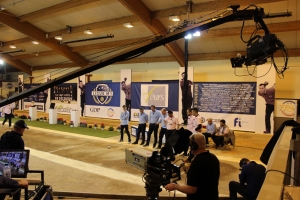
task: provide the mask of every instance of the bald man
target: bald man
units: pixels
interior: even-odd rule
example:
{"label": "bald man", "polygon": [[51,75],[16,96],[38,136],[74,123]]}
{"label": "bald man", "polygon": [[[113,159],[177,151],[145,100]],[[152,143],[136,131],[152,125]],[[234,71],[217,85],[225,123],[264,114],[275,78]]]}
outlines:
{"label": "bald man", "polygon": [[177,190],[183,193],[187,193],[187,200],[197,200],[201,199],[212,200],[218,200],[218,188],[220,172],[220,164],[218,158],[213,154],[206,150],[206,146],[205,137],[200,133],[196,133],[190,136],[190,145],[192,153],[195,157],[190,166],[189,170],[187,174],[187,185],[182,185],[171,183],[165,186],[166,190],[170,191]]}

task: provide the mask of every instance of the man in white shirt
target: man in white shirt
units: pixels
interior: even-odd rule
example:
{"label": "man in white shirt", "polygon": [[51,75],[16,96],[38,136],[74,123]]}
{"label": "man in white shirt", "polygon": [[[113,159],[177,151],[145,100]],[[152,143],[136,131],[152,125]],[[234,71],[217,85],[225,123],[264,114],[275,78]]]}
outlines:
{"label": "man in white shirt", "polygon": [[172,110],[168,110],[168,118],[167,116],[164,120],[165,125],[166,123],[167,128],[166,141],[167,141],[169,137],[174,131],[179,129],[179,125],[178,118],[173,115],[173,111]]}
{"label": "man in white shirt", "polygon": [[5,118],[2,124],[3,127],[4,125],[8,119],[9,123],[9,127],[11,127],[11,121],[12,109],[15,108],[15,103],[11,103],[11,104],[6,105],[1,108],[1,112],[3,113]]}
{"label": "man in white shirt", "polygon": [[188,130],[193,133],[195,132],[195,125],[194,127],[195,123],[195,118],[192,113],[192,108],[188,108],[187,111],[187,116],[188,116],[187,120],[188,118],[187,123],[187,130]]}
{"label": "man in white shirt", "polygon": [[202,132],[201,128],[202,130],[202,119],[200,115],[198,113],[198,109],[196,108],[192,108],[192,113],[194,117],[194,129],[193,133],[200,133]]}

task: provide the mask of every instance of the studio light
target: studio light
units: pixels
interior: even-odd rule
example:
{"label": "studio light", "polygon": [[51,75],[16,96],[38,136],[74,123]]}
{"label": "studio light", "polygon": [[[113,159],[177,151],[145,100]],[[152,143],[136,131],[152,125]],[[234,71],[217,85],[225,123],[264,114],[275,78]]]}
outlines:
{"label": "studio light", "polygon": [[192,37],[192,35],[190,34],[187,35],[183,38],[187,39],[191,39]]}
{"label": "studio light", "polygon": [[1,57],[0,59],[0,65],[3,65],[4,63],[3,59]]}
{"label": "studio light", "polygon": [[9,47],[14,49],[15,47],[16,49],[16,46],[12,44],[10,45],[9,46]]}
{"label": "studio light", "polygon": [[63,40],[63,36],[62,35],[58,35],[58,33],[54,38],[57,40]]}
{"label": "studio light", "polygon": [[33,44],[38,44],[40,43],[36,41],[32,41]]}
{"label": "studio light", "polygon": [[84,29],[84,34],[88,34],[89,35],[93,34],[93,33],[90,29],[86,29],[85,31]]}
{"label": "studio light", "polygon": [[201,35],[200,31],[195,31],[197,32],[193,33],[193,37],[197,37],[201,36]]}
{"label": "studio light", "polygon": [[134,26],[130,23],[124,23],[123,26],[128,28],[132,28]]}
{"label": "studio light", "polygon": [[180,19],[178,16],[169,16],[169,20],[172,21],[176,22],[181,20]]}

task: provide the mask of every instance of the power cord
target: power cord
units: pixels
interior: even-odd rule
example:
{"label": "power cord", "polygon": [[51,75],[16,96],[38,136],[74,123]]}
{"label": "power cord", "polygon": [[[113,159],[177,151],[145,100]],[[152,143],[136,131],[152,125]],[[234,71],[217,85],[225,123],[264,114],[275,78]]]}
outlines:
{"label": "power cord", "polygon": [[271,170],[267,170],[266,174],[266,176],[268,172],[272,172],[272,171],[281,173],[291,178],[296,181],[300,184],[300,180],[297,179],[286,173],[279,170],[269,169]]}

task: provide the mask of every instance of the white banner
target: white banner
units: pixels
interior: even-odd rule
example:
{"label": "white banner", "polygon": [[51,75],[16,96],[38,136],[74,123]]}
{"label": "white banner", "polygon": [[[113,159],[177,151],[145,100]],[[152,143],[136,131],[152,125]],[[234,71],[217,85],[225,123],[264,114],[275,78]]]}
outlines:
{"label": "white banner", "polygon": [[206,126],[208,118],[212,118],[214,123],[219,127],[220,125],[220,120],[223,119],[225,120],[228,127],[233,130],[251,131],[255,131],[255,115],[250,115],[236,114],[216,113],[200,113],[200,115],[202,118],[203,125]]}
{"label": "white banner", "polygon": [[[44,104],[42,103],[36,102],[33,104],[37,107],[37,111],[44,111]],[[29,107],[33,106],[32,105],[32,103],[30,102],[23,102],[24,106],[23,105],[24,110],[29,110]]]}
{"label": "white banner", "polygon": [[297,100],[275,100],[275,114],[274,112],[275,117],[281,117],[297,119]]}
{"label": "white banner", "polygon": [[145,106],[150,107],[148,106],[154,105],[157,107],[168,107],[168,95],[169,85],[167,84],[142,84],[141,87],[141,106]]}
{"label": "white banner", "polygon": [[[184,67],[180,67],[179,70],[179,96],[178,101],[179,109],[178,107],[179,113],[179,119],[178,117],[180,123],[183,123],[183,118],[186,117],[186,110],[183,110],[182,91],[183,93],[184,75],[185,77]],[[189,108],[193,107],[193,80],[194,68],[192,67],[188,67],[188,74],[187,79],[189,84],[188,87],[188,92],[187,107]]]}
{"label": "white banner", "polygon": [[[44,91],[44,96],[45,100],[44,107],[44,111],[48,113],[49,112],[50,102],[50,88],[49,88],[45,90]],[[45,83],[51,80],[51,74],[49,73],[50,74],[46,74],[45,73],[44,78]]]}
{"label": "white banner", "polygon": [[121,109],[120,107],[116,107],[100,106],[86,105],[85,108],[86,112],[86,116],[94,117],[107,118],[116,119],[120,119]]}
{"label": "white banner", "polygon": [[56,103],[55,106],[56,111],[57,109],[57,113],[66,114],[70,114],[71,112],[71,110],[77,110],[79,109],[77,104],[68,104]]}

